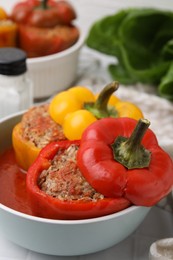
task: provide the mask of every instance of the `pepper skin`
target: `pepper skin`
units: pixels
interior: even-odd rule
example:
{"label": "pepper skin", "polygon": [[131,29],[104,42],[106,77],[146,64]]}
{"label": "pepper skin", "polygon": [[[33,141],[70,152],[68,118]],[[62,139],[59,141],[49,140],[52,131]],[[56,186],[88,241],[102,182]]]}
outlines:
{"label": "pepper skin", "polygon": [[94,94],[88,89],[84,87],[76,86],[77,87],[73,87],[66,91],[63,91],[54,96],[50,103],[49,109],[49,113],[52,119],[57,123],[62,125],[65,117],[69,114],[83,108],[83,104],[86,102],[94,102],[95,100]]}
{"label": "pepper skin", "polygon": [[118,117],[127,117],[132,118],[138,120],[141,118],[143,118],[143,114],[139,107],[132,103],[127,101],[124,101],[120,100],[120,101],[113,104],[113,105],[115,108],[118,114]]}
{"label": "pepper skin", "polygon": [[61,200],[48,195],[38,187],[38,179],[42,171],[49,168],[51,161],[55,155],[64,149],[66,149],[72,144],[79,145],[81,141],[61,141],[52,143],[43,148],[36,160],[33,164],[29,169],[27,173],[26,185],[29,198],[31,203],[31,207],[34,215],[41,217],[53,219],[83,219],[97,217],[107,215],[121,210],[128,207],[130,203],[127,199],[123,198],[104,198],[97,201],[67,200]]}
{"label": "pepper skin", "polygon": [[52,119],[57,123],[61,125],[62,125],[64,134],[65,135],[67,139],[71,140],[80,139],[82,133],[85,128],[93,122],[97,120],[95,116],[91,113],[82,108],[84,108],[84,103],[90,102],[94,102],[95,101],[95,97],[91,90],[81,86],[75,86],[77,87],[73,87],[66,91],[61,92],[54,96],[50,103],[49,109],[49,113]]}
{"label": "pepper skin", "polygon": [[[157,139],[154,133],[149,129],[145,130],[145,135],[141,139],[141,128],[138,132],[135,137],[132,134],[136,126],[138,125],[136,120],[128,118],[104,118],[90,125],[84,132],[82,136],[81,143],[77,156],[77,164],[86,179],[95,190],[109,197],[124,197],[136,205],[147,206],[151,206],[155,204],[170,192],[173,184],[173,163],[168,154],[159,147]],[[135,163],[139,164],[136,168],[131,165],[128,168],[114,156],[116,151],[119,151],[120,159],[121,161],[123,157],[125,163],[130,162],[132,158]],[[113,151],[113,148],[119,136],[126,139],[119,148],[117,145]],[[147,164],[142,165],[144,162],[144,157],[148,158]]]}
{"label": "pepper skin", "polygon": [[15,151],[16,160],[20,168],[21,168],[25,171],[28,170],[29,167],[34,161],[38,155],[41,149],[35,146],[32,142],[24,140],[22,137],[21,128],[21,123],[18,123],[14,128],[12,134],[12,140]]}

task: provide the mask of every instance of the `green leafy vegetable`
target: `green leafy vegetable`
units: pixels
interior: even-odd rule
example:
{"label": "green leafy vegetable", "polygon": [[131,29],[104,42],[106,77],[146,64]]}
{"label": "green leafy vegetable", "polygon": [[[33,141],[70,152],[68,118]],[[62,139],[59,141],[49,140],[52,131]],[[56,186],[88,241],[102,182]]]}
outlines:
{"label": "green leafy vegetable", "polygon": [[173,12],[154,9],[125,9],[113,15],[102,18],[94,23],[89,32],[86,43],[89,47],[108,55],[115,56],[118,62],[109,66],[109,70],[113,78],[114,79],[119,81],[124,84],[132,84],[139,82],[152,84],[158,87],[158,93],[162,96],[173,101]]}

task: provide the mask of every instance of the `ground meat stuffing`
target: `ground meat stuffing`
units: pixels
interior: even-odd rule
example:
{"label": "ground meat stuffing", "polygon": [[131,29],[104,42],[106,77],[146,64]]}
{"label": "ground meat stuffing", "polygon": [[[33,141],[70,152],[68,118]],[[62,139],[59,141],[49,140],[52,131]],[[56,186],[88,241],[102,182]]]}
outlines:
{"label": "ground meat stuffing", "polygon": [[38,184],[41,190],[48,194],[61,200],[75,200],[96,201],[105,197],[101,194],[96,192],[84,178],[76,164],[76,157],[78,146],[72,144],[68,149],[59,151],[51,162],[51,166],[46,170],[43,171],[39,177]]}
{"label": "ground meat stuffing", "polygon": [[21,130],[23,138],[32,142],[36,147],[41,148],[42,148],[49,143],[53,141],[55,141],[64,140],[65,138],[64,133],[63,135],[62,127],[53,120],[50,116],[48,112],[49,104],[46,104],[42,105],[33,107],[26,112],[23,116],[21,122]]}

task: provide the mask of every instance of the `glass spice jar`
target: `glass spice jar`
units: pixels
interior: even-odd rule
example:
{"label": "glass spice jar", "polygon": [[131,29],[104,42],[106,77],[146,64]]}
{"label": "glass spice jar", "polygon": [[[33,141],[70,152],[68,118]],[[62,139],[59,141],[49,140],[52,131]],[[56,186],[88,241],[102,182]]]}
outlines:
{"label": "glass spice jar", "polygon": [[33,103],[33,84],[31,80],[27,77],[26,53],[22,50],[17,48],[8,47],[6,48],[0,48],[0,118],[29,108]]}

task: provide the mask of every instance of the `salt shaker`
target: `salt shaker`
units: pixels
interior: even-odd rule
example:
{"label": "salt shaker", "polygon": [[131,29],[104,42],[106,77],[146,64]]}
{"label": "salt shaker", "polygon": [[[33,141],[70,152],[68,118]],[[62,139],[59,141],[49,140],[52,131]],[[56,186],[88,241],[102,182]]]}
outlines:
{"label": "salt shaker", "polygon": [[33,85],[32,81],[28,78],[27,71],[26,58],[26,54],[23,50],[16,48],[6,47],[8,48],[0,48],[0,118],[26,109],[30,107],[33,103]]}

